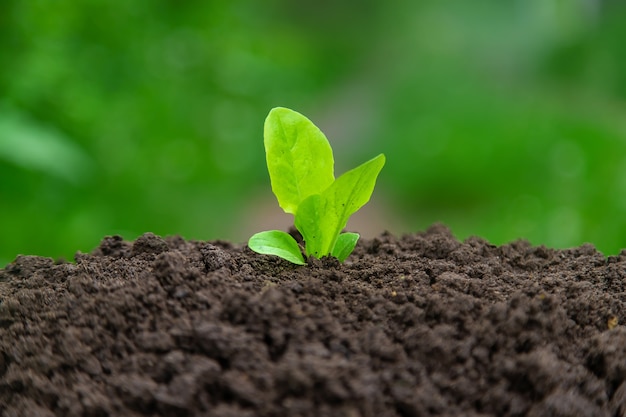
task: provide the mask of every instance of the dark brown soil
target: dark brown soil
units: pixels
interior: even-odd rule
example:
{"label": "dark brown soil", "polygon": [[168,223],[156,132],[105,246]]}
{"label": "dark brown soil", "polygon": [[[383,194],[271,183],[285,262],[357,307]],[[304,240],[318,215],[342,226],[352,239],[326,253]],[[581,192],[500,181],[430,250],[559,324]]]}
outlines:
{"label": "dark brown soil", "polygon": [[224,242],[195,242],[146,234],[132,244],[110,236],[91,255],[77,254],[75,264],[54,262],[44,257],[21,256],[0,272],[0,410],[2,416],[346,416],[626,416],[626,264],[626,252],[607,259],[588,244],[568,251],[534,247],[522,241],[498,247],[474,237],[461,244],[441,225],[424,232],[399,238],[389,235],[362,241],[345,264],[327,259],[301,267]]}

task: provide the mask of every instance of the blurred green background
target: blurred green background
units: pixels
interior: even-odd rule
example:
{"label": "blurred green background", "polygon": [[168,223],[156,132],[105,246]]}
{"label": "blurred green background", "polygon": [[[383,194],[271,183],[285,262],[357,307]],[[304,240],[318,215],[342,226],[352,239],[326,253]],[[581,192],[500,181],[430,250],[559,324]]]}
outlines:
{"label": "blurred green background", "polygon": [[180,234],[187,238],[245,241],[250,234],[275,224],[287,228],[291,218],[282,216],[270,190],[262,146],[262,121],[273,106],[286,106],[304,113],[326,133],[334,147],[338,174],[383,151],[388,157],[373,200],[350,228],[372,235],[386,229],[398,234],[420,230],[437,221],[447,224],[460,239],[476,234],[498,244],[520,238],[559,248],[591,242],[608,255],[626,247],[626,10],[621,1],[580,0],[318,1],[269,0],[112,2],[103,0],[61,1],[33,0],[2,0],[0,12],[0,267],[23,253],[71,259],[76,251],[90,252],[105,235],[120,234],[131,240],[147,230],[161,235]]}

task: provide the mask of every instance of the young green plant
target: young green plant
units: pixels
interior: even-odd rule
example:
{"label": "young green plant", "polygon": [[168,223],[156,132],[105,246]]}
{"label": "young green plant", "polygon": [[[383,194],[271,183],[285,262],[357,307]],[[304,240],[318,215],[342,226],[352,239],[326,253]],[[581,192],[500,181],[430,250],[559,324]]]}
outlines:
{"label": "young green plant", "polygon": [[[352,252],[359,238],[358,233],[342,233],[350,216],[368,202],[373,191],[377,177],[385,162],[385,156],[381,154],[334,179],[334,161],[331,147],[325,135],[306,117],[290,109],[278,107],[271,110],[264,124],[264,143],[272,190],[281,208],[287,213],[293,214],[295,226],[302,236],[305,243],[305,255],[320,258],[328,255],[338,258],[342,263]],[[273,230],[257,233],[249,239],[248,245],[254,252],[279,256],[295,264],[304,265],[305,259],[297,242],[289,233]]]}

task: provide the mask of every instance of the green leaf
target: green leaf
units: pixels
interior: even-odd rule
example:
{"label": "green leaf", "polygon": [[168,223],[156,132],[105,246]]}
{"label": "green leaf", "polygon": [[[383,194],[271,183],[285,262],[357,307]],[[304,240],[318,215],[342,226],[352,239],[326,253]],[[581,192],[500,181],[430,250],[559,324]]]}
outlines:
{"label": "green leaf", "polygon": [[36,170],[74,184],[84,183],[93,173],[94,164],[90,157],[78,146],[73,139],[56,130],[28,117],[24,114],[2,106],[0,110],[0,161],[4,160],[28,170]]}
{"label": "green leaf", "polygon": [[346,225],[349,217],[369,201],[375,185],[376,179],[385,162],[384,154],[380,155],[345,173],[338,178],[325,190],[319,195],[313,195],[303,201],[297,211],[295,218],[295,226],[302,234],[306,244],[306,253],[319,258],[332,253],[340,233]]}
{"label": "green leaf", "polygon": [[261,254],[273,255],[278,256],[300,266],[305,264],[303,257],[297,242],[292,236],[285,232],[276,230],[257,233],[250,238],[247,245],[254,251]]}
{"label": "green leaf", "polygon": [[310,196],[301,203],[295,216],[294,222],[295,226],[301,233],[305,242],[305,252],[307,256],[313,255],[317,258],[320,258],[329,252],[324,252],[328,246],[325,240],[325,235],[321,218],[325,215],[326,209],[326,203],[318,193]]}
{"label": "green leaf", "polygon": [[360,236],[358,233],[341,233],[338,237],[334,247],[331,254],[335,257],[341,262],[344,262],[347,257],[352,253]]}
{"label": "green leaf", "polygon": [[334,182],[334,161],[331,147],[324,134],[306,117],[290,109],[278,107],[271,110],[265,122],[264,129],[264,143],[266,154],[266,160],[270,177],[272,189],[278,200],[280,207],[287,213],[295,214],[301,202],[311,195],[320,193]]}

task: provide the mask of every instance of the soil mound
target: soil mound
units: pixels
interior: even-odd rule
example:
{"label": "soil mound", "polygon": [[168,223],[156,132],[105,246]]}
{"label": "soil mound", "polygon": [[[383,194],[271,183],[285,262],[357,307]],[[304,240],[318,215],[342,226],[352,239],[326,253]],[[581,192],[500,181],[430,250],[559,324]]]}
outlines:
{"label": "soil mound", "polygon": [[435,226],[425,232],[398,237],[386,234],[361,242],[345,264],[324,258],[301,268],[223,241],[203,242],[145,234],[134,242],[108,236],[92,254],[77,254],[75,264],[22,255],[0,272],[0,415],[5,416],[344,416],[348,417],[427,416],[626,416],[626,263],[626,252],[608,259],[589,245],[567,250],[534,247],[522,241],[498,247],[476,237],[459,243],[444,226]]}

